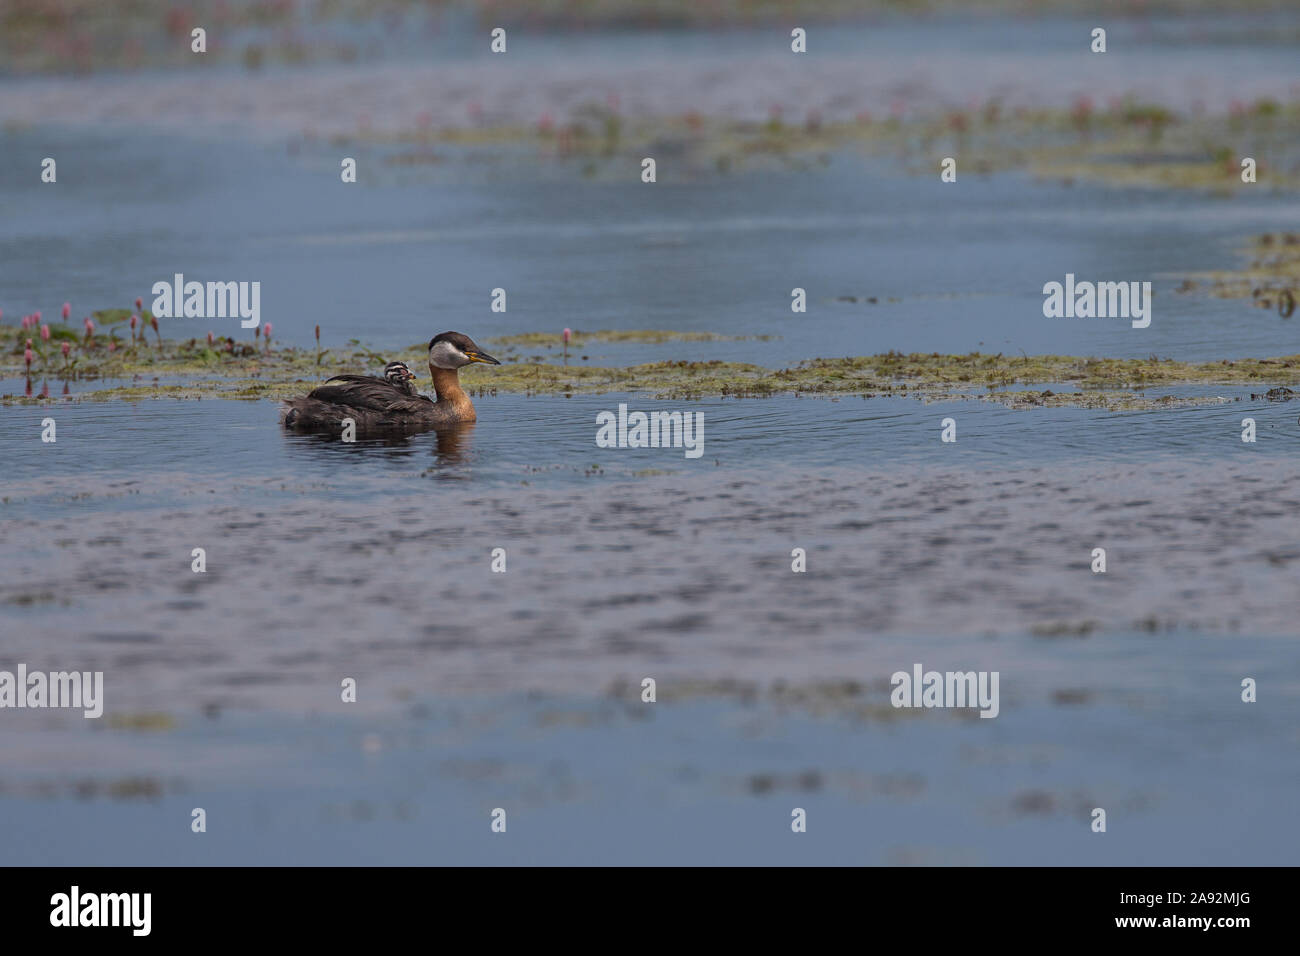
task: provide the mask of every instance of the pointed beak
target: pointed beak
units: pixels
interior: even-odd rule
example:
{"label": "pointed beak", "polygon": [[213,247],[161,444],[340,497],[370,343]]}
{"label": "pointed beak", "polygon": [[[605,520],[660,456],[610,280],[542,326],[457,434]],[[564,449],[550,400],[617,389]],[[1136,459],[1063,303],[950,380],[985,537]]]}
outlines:
{"label": "pointed beak", "polygon": [[472,363],[480,363],[496,365],[502,364],[500,361],[484,352],[476,350],[467,350],[465,353]]}

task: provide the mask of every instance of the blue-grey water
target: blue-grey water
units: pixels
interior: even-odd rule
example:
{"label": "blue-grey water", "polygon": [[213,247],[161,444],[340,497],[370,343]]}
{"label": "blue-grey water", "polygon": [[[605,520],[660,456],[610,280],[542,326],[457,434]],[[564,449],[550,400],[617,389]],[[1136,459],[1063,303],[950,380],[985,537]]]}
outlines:
{"label": "blue-grey water", "polygon": [[[1276,665],[1278,652],[1252,640],[1230,652],[1211,649],[1180,670],[1180,691],[1158,676],[1168,667],[1167,639],[1127,635],[1122,656],[1083,645],[1012,649],[1007,662],[1070,661],[1070,675],[1025,675],[1005,692],[1014,709],[993,721],[927,716],[887,720],[867,710],[887,697],[876,687],[822,710],[789,694],[742,687],[716,698],[645,704],[632,691],[579,699],[404,700],[391,717],[345,717],[333,708],[280,720],[218,715],[196,717],[175,733],[12,730],[4,736],[24,756],[25,771],[6,777],[6,809],[26,823],[7,832],[7,862],[44,864],[284,865],[403,864],[700,864],[1119,865],[1290,864],[1293,850],[1276,835],[1289,829],[1295,780],[1270,741],[1294,739],[1297,713],[1293,703],[1247,720],[1231,694],[1204,693],[1247,667]],[[88,736],[98,757],[70,770],[20,748],[33,737],[74,745]],[[1098,805],[1108,809],[1108,833],[1089,831],[1090,812]],[[794,836],[789,825],[793,808],[807,810],[807,833]],[[207,812],[208,833],[189,832],[194,807]],[[496,807],[508,814],[505,834],[489,829]],[[1292,647],[1287,674],[1300,674]]]}
{"label": "blue-grey water", "polygon": [[[552,168],[517,159],[491,177],[458,163],[455,174],[367,171],[355,186],[339,182],[337,150],[286,155],[284,149],[96,134],[0,133],[9,162],[0,173],[0,247],[5,265],[2,308],[7,317],[40,309],[52,317],[67,300],[79,316],[98,308],[127,306],[179,272],[192,281],[261,281],[261,315],[280,341],[309,346],[318,324],[326,347],[356,338],[378,347],[404,347],[452,327],[477,338],[560,329],[660,329],[775,336],[780,340],[632,349],[593,345],[588,361],[598,365],[671,357],[747,361],[777,367],[814,357],[889,351],[1088,354],[1196,360],[1295,353],[1295,325],[1246,301],[1174,294],[1171,274],[1241,267],[1241,244],[1260,233],[1290,228],[1300,214],[1298,198],[1264,191],[1230,200],[1168,191],[1115,190],[1037,182],[1022,174],[964,179],[948,186],[845,153],[820,169],[641,185],[631,167],[624,182],[556,179]],[[1153,281],[1155,297],[1150,328],[1134,329],[1123,319],[1044,319],[1042,286],[1071,272],[1081,280]],[[180,319],[164,324],[169,335],[252,335],[235,321]],[[43,188],[34,172],[49,153],[58,154],[65,181]],[[791,289],[807,289],[808,313],[791,313]],[[491,292],[506,289],[508,312],[491,312]]]}
{"label": "blue-grey water", "polygon": [[[479,396],[474,427],[352,446],[283,432],[272,401],[85,400],[97,383],[73,381],[51,406],[0,405],[0,668],[104,670],[106,715],[0,709],[0,863],[967,863],[1294,864],[1300,665],[1296,644],[1297,406],[1251,399],[1267,385],[1153,389],[1210,404],[1115,412],[898,398],[657,400],[647,395]],[[412,127],[426,107],[436,127],[479,98],[489,122],[534,124],[538,110],[621,92],[625,107],[684,113],[692,83],[704,103],[751,118],[821,96],[825,113],[933,107],[999,96],[1055,105],[1135,88],[1177,106],[1292,94],[1294,16],[1117,21],[1107,63],[1066,54],[1088,25],[1065,18],[946,26],[891,18],[831,35],[797,87],[754,31],[525,39],[502,70],[432,29],[344,33],[398,54],[293,68],[0,80],[0,304],[5,320],[128,305],[162,279],[257,280],[278,340],[398,348],[454,327],[478,339],[565,328],[720,332],[737,340],[653,345],[589,344],[569,361],[597,365],[712,358],[780,368],[810,358],[901,350],[1209,359],[1296,354],[1296,325],[1244,301],[1175,293],[1181,273],[1240,267],[1242,244],[1261,232],[1295,228],[1297,196],[1268,188],[1232,196],[1040,182],[1014,170],[942,184],[881,157],[839,150],[804,169],[717,172],[662,163],[660,183],[640,184],[636,161],[601,160],[593,175],[534,146],[434,145],[417,165],[397,162],[402,146],[331,140],[339,130]],[[996,719],[890,707],[889,676],[914,664],[1002,673],[1002,711]],[[1065,276],[1154,282],[1153,323],[1043,318],[1042,285]],[[597,448],[596,415],[619,406],[702,412],[705,450]],[[168,335],[247,334],[232,321],[175,320]],[[417,59],[420,36],[440,52],[431,75]],[[357,185],[338,181],[343,155],[360,159]],[[44,156],[58,157],[58,184],[39,183]],[[790,833],[792,808],[808,809],[808,833]],[[790,312],[791,288],[808,290],[808,313]],[[208,811],[209,833],[190,833],[192,808]],[[1108,833],[1089,831],[1092,808],[1108,810]],[[659,681],[658,702],[641,702],[642,678]],[[507,809],[507,834],[489,830],[494,807]],[[339,700],[346,677],[359,681],[355,705]],[[508,290],[508,312],[488,308],[496,287]],[[1241,442],[1244,417],[1257,420],[1258,442]],[[44,417],[57,419],[57,442],[41,442]],[[1242,702],[1244,679],[1258,681],[1258,703]],[[939,441],[947,417],[957,421],[957,443]],[[9,376],[0,394],[23,394],[27,382]]]}
{"label": "blue-grey water", "polygon": [[[1292,462],[1300,448],[1299,408],[1252,397],[1250,386],[1172,388],[1160,392],[1216,400],[1212,405],[1108,412],[1066,407],[1018,410],[979,400],[924,403],[912,398],[775,398],[673,402],[636,394],[533,396],[505,393],[476,399],[479,421],[459,429],[345,444],[324,436],[293,434],[277,427],[277,403],[265,401],[169,399],[5,408],[0,450],[5,459],[7,514],[40,514],[56,501],[82,512],[156,506],[234,484],[256,483],[267,500],[307,496],[340,499],[367,497],[380,485],[393,493],[418,493],[441,480],[494,488],[578,483],[596,485],[652,474],[699,476],[717,472],[744,476],[778,467],[944,467],[982,472],[1016,463],[1038,467],[1089,462],[1119,465],[1171,458],[1209,468]],[[699,457],[688,457],[686,448],[597,448],[597,416],[622,404],[632,411],[685,411],[703,416]],[[43,421],[53,415],[57,424],[56,443],[42,443]],[[1257,442],[1242,443],[1242,421],[1247,416],[1256,422]],[[104,495],[108,488],[143,487],[148,496]],[[943,421],[956,421],[957,442],[941,441]]]}

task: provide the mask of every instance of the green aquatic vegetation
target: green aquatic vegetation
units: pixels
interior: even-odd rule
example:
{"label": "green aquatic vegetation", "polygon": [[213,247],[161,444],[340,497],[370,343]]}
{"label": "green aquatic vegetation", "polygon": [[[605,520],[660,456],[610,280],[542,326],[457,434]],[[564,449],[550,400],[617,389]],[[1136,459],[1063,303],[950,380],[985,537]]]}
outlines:
{"label": "green aquatic vegetation", "polygon": [[64,601],[60,601],[59,597],[52,591],[40,591],[38,592],[21,592],[10,595],[3,599],[3,603],[9,605],[20,607],[29,607],[41,605],[60,603],[68,603]]}
{"label": "green aquatic vegetation", "polygon": [[1300,375],[1300,354],[1266,359],[1243,359],[1204,363],[1187,363],[1155,357],[1136,359],[1044,355],[1036,356],[1011,356],[971,353],[964,355],[889,352],[880,355],[837,359],[814,359],[787,373],[796,381],[805,372],[816,372],[824,382],[828,371],[837,372],[838,390],[855,390],[858,383],[875,387],[901,382],[924,385],[997,384],[1075,383],[1087,387],[1130,388],[1161,384],[1224,384],[1264,380],[1295,381]]}
{"label": "green aquatic vegetation", "polygon": [[[1128,391],[1086,391],[1055,393],[1050,390],[1039,391],[1006,391],[984,396],[984,399],[1018,410],[1042,407],[1070,407],[1109,411],[1147,410],[1157,408],[1179,408],[1221,404],[1230,400],[1221,396],[1165,396],[1149,397]],[[951,393],[944,396],[926,396],[926,402],[960,400],[969,396]]]}
{"label": "green aquatic vegetation", "polygon": [[139,316],[144,326],[148,326],[153,316],[149,310],[143,310],[136,312],[130,309],[116,308],[110,309],[97,310],[91,313],[91,317],[97,325],[102,326],[128,321],[131,315],[135,314]]}
{"label": "green aquatic vegetation", "polygon": [[935,175],[934,154],[941,149],[960,155],[959,173],[985,174],[1023,169],[1038,177],[1066,182],[1093,182],[1109,186],[1196,190],[1230,195],[1249,185],[1242,182],[1239,150],[1234,146],[1246,133],[1261,144],[1256,151],[1269,159],[1250,188],[1289,189],[1300,187],[1300,103],[1280,104],[1265,100],[1230,116],[1196,116],[1176,114],[1161,106],[1125,99],[1100,110],[1083,98],[1072,109],[1003,111],[991,102],[981,111],[917,118],[898,123],[869,123],[843,130],[844,142],[856,141],[865,151],[902,157],[913,174]]}
{"label": "green aquatic vegetation", "polygon": [[691,180],[761,169],[811,170],[830,163],[834,154],[852,151],[886,158],[917,175],[936,175],[935,155],[959,155],[959,175],[1026,170],[1038,177],[1128,187],[1189,189],[1230,195],[1243,187],[1237,144],[1246,136],[1256,143],[1268,189],[1300,188],[1300,104],[1262,100],[1227,115],[1181,115],[1162,105],[1126,98],[1098,107],[1083,96],[1070,108],[1005,110],[995,98],[967,109],[898,117],[822,118],[816,110],[787,118],[775,113],[765,121],[736,120],[690,112],[680,116],[625,116],[590,102],[543,126],[507,124],[461,128],[372,131],[338,138],[338,145],[398,149],[412,142],[442,145],[450,158],[461,153],[466,161],[478,162],[487,150],[496,158],[534,162],[538,155],[574,164],[585,179],[619,181],[630,165],[646,154],[673,154],[672,177]]}
{"label": "green aquatic vegetation", "polygon": [[[241,342],[226,338],[180,340],[142,336],[134,343],[115,334],[121,319],[106,309],[108,332],[99,323],[92,337],[63,327],[51,329],[55,341],[42,343],[34,331],[23,332],[17,325],[0,325],[0,374],[21,374],[25,339],[33,338],[33,348],[39,355],[32,372],[79,381],[164,376],[185,378],[213,372],[226,377],[265,377],[272,382],[296,376],[305,380],[348,372],[373,371],[376,360],[383,364],[381,355],[355,342],[344,348],[328,350],[318,355],[315,348],[306,349],[277,345],[269,349],[264,342]],[[403,351],[403,356],[423,362],[423,347]],[[63,358],[60,339],[69,343],[69,356]],[[165,329],[169,320],[162,320],[161,326]]]}
{"label": "green aquatic vegetation", "polygon": [[[736,336],[707,332],[664,330],[601,330],[591,331],[573,330],[569,344],[574,349],[593,342],[610,343],[662,344],[669,342],[706,342],[751,340],[766,341],[780,338],[772,335]],[[562,348],[564,344],[563,333],[533,332],[486,339],[488,345]]]}
{"label": "green aquatic vegetation", "polygon": [[771,371],[755,365],[714,360],[705,362],[668,361],[618,368],[590,366],[567,366],[537,363],[517,363],[481,369],[472,367],[461,371],[462,380],[467,388],[485,387],[495,391],[568,394],[625,391],[650,391],[664,398],[696,398],[715,395],[769,394],[790,389],[777,383],[765,381]]}
{"label": "green aquatic vegetation", "polygon": [[[1190,363],[1152,357],[1142,359],[1049,355],[906,353],[891,352],[867,356],[813,359],[778,370],[742,362],[668,360],[621,367],[530,361],[464,368],[461,382],[471,394],[488,395],[500,392],[559,395],[643,392],[665,399],[744,398],[784,395],[912,396],[932,401],[981,399],[1019,408],[1065,405],[1112,409],[1222,401],[1217,397],[1146,396],[1147,389],[1188,385],[1250,385],[1253,394],[1300,383],[1300,355]],[[137,401],[149,398],[277,400],[304,393],[331,376],[343,373],[377,373],[384,362],[400,358],[416,370],[425,368],[424,343],[383,353],[357,343],[318,354],[314,348],[276,347],[270,350],[228,340],[167,340],[110,348],[100,341],[76,343],[76,362],[66,374],[78,384],[76,400]],[[0,326],[0,376],[17,377],[23,374],[24,333],[14,326]],[[728,340],[710,333],[641,332],[610,332],[637,341]],[[57,360],[45,368],[33,368],[34,375],[58,382],[65,372]],[[63,399],[5,395],[5,404],[55,402]],[[547,333],[510,338],[548,347],[556,337]],[[1072,386],[1060,393],[1044,387],[1054,384]],[[104,388],[86,387],[104,379]]]}
{"label": "green aquatic vegetation", "polygon": [[113,729],[119,729],[152,732],[163,732],[173,730],[178,727],[178,722],[175,717],[170,714],[161,712],[128,712],[112,714],[108,717],[107,726]]}
{"label": "green aquatic vegetation", "polygon": [[1184,281],[1175,291],[1188,293],[1201,289],[1218,298],[1250,298],[1255,307],[1274,310],[1288,319],[1295,312],[1296,300],[1300,293],[1300,233],[1266,233],[1253,238],[1241,251],[1246,263],[1241,269],[1180,273]]}
{"label": "green aquatic vegetation", "polygon": [[[1272,101],[1259,101],[1251,108],[1226,116],[1177,116],[1159,107],[1127,106],[1120,112],[1121,124],[1105,130],[1103,136],[1085,136],[1081,142],[1049,142],[1030,154],[1028,166],[1035,175],[1059,179],[1091,181],[1117,186],[1203,190],[1229,195],[1243,188],[1295,188],[1300,185],[1300,176],[1296,176],[1296,134],[1300,129],[1300,104],[1280,105]],[[1243,183],[1240,151],[1233,144],[1239,143],[1244,132],[1259,143],[1253,153],[1264,165],[1257,169],[1258,183]]]}
{"label": "green aquatic vegetation", "polygon": [[[767,683],[748,679],[727,678],[709,679],[682,678],[660,683],[656,690],[658,700],[680,703],[696,700],[735,699],[746,703],[800,710],[816,716],[840,716],[860,722],[891,722],[915,718],[924,712],[918,709],[897,708],[888,702],[889,681],[876,681],[869,684],[854,680],[825,679],[793,682],[779,679]],[[620,677],[609,684],[605,695],[614,700],[637,699],[641,693],[641,685]],[[760,790],[780,786],[779,778],[764,778],[755,784]],[[930,715],[956,719],[961,716],[951,711],[930,711]]]}

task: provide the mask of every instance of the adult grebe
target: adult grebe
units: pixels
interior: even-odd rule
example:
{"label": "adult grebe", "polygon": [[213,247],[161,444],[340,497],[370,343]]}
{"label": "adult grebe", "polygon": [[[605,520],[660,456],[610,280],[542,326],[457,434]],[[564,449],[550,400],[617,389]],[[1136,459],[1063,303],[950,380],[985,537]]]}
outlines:
{"label": "adult grebe", "polygon": [[434,337],[429,344],[429,364],[436,401],[415,393],[410,381],[414,377],[403,363],[388,363],[384,378],[354,375],[336,376],[304,397],[286,400],[282,419],[285,426],[300,431],[342,432],[345,418],[354,421],[357,432],[425,429],[476,421],[476,413],[469,397],[460,386],[457,369],[474,363],[501,364],[498,360],[485,353],[467,336],[458,332],[444,332]]}

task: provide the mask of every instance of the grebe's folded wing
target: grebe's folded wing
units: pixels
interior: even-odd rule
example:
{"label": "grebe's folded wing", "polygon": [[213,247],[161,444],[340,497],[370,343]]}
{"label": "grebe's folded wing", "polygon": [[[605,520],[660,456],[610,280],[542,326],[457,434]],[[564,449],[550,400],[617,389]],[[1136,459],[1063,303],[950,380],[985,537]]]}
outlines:
{"label": "grebe's folded wing", "polygon": [[420,415],[427,414],[435,403],[434,399],[421,394],[414,396],[405,396],[401,399],[388,406],[388,410],[399,414]]}
{"label": "grebe's folded wing", "polygon": [[363,383],[372,382],[390,384],[386,378],[377,376],[372,376],[353,374],[341,374],[332,377],[326,380],[328,382],[359,382]]}
{"label": "grebe's folded wing", "polygon": [[408,395],[384,379],[365,376],[349,375],[335,377],[310,392],[308,397],[319,401],[381,411],[387,410],[395,403],[410,400]]}

